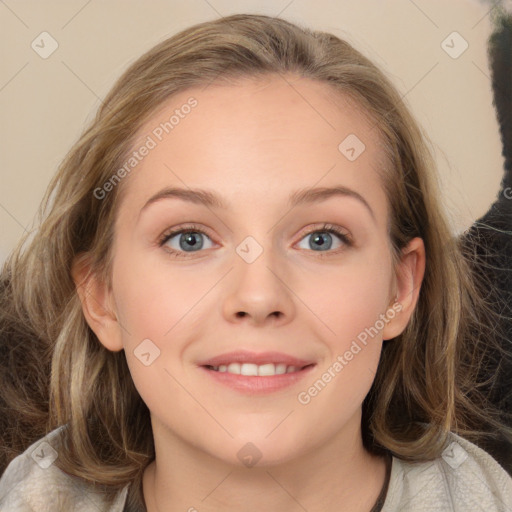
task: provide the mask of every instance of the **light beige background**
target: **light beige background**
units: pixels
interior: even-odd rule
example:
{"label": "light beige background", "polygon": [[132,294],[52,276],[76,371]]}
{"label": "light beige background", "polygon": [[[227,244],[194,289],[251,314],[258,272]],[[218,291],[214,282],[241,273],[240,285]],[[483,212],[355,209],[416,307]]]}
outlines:
{"label": "light beige background", "polygon": [[[57,166],[89,121],[114,81],[126,67],[146,50],[179,30],[196,23],[235,13],[248,12],[276,15],[313,28],[329,31],[346,39],[381,66],[396,85],[433,142],[438,163],[446,208],[449,212],[454,232],[461,232],[486,211],[497,195],[503,166],[498,128],[492,104],[490,76],[485,44],[491,30],[491,5],[477,0],[276,0],[272,1],[194,0],[187,1],[53,0],[40,1],[0,0],[1,67],[0,72],[0,110],[2,114],[0,164],[0,261],[4,260],[24,231],[31,229],[35,212],[47,185]],[[58,42],[58,48],[48,59],[42,59],[31,47],[32,41],[45,30]],[[456,30],[470,46],[457,60],[452,58],[441,48],[441,42]]]}

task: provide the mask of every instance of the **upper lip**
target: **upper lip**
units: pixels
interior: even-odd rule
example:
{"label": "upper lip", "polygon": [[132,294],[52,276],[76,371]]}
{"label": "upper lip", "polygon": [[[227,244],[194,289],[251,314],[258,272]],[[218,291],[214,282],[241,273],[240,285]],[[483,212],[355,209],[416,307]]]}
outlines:
{"label": "upper lip", "polygon": [[257,353],[244,350],[238,350],[219,355],[199,362],[199,366],[214,366],[227,365],[234,362],[239,363],[247,363],[259,365],[267,364],[271,363],[276,364],[285,364],[288,366],[302,367],[314,364],[314,361],[299,358],[286,354],[272,351]]}

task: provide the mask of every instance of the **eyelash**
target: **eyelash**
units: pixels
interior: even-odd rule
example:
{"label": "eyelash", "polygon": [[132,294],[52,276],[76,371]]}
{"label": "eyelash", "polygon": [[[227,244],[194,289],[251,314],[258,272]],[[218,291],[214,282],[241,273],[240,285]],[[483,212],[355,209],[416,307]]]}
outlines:
{"label": "eyelash", "polygon": [[[352,247],[354,244],[350,236],[335,225],[326,223],[322,227],[311,230],[304,234],[301,239],[316,232],[336,234],[346,247]],[[159,247],[163,247],[166,242],[173,237],[178,234],[193,233],[197,233],[205,235],[211,239],[207,232],[197,225],[192,224],[185,227],[181,227],[164,233],[160,238],[158,242]],[[170,248],[164,249],[174,257],[187,257],[190,253],[175,250]],[[342,248],[334,251],[318,251],[321,258],[331,254],[337,254],[344,249]]]}

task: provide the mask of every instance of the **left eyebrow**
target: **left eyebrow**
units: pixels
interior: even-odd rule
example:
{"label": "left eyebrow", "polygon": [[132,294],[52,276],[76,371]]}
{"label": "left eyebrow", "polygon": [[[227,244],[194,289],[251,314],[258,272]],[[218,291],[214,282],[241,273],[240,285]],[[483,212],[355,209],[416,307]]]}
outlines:
{"label": "left eyebrow", "polygon": [[[214,192],[203,189],[180,188],[172,187],[163,189],[149,198],[142,208],[139,214],[153,203],[165,199],[176,198],[209,207],[227,210],[228,206],[226,202]],[[337,196],[351,197],[356,199],[366,207],[374,221],[376,220],[374,212],[369,204],[362,195],[354,190],[344,186],[339,185],[334,187],[325,187],[310,189],[301,189],[294,192],[290,195],[288,203],[290,207],[324,201],[332,197]]]}
{"label": "left eyebrow", "polygon": [[290,195],[289,202],[290,206],[294,207],[298,205],[307,204],[323,201],[335,196],[351,197],[356,199],[365,206],[374,221],[376,221],[375,215],[371,207],[364,197],[356,191],[347,187],[340,185],[332,187],[323,187],[311,189],[303,189],[296,191]]}
{"label": "left eyebrow", "polygon": [[200,204],[214,208],[228,209],[227,204],[217,195],[211,191],[200,189],[187,189],[170,187],[172,188],[166,188],[156,193],[155,195],[151,196],[141,209],[141,214],[150,204],[163,199],[176,198],[191,202],[196,204]]}

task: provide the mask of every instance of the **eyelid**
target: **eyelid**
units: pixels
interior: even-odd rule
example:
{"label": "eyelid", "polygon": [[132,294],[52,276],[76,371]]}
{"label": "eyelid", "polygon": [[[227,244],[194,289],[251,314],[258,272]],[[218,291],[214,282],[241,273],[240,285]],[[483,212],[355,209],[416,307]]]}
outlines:
{"label": "eyelid", "polygon": [[159,246],[163,246],[169,239],[178,234],[185,232],[197,232],[205,235],[213,241],[213,237],[209,234],[208,230],[194,223],[180,225],[174,228],[170,228],[165,231],[159,236],[158,241]]}
{"label": "eyelid", "polygon": [[330,232],[335,234],[341,237],[342,239],[345,238],[353,244],[353,238],[350,232],[346,228],[330,223],[321,223],[322,225],[318,227],[306,228],[306,230],[301,236],[300,240],[307,236],[317,232]]}

